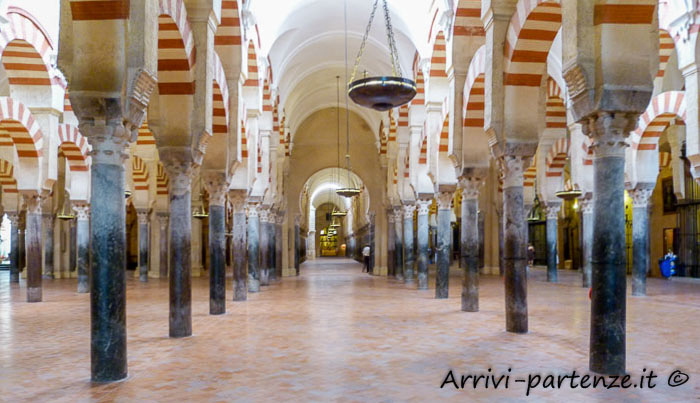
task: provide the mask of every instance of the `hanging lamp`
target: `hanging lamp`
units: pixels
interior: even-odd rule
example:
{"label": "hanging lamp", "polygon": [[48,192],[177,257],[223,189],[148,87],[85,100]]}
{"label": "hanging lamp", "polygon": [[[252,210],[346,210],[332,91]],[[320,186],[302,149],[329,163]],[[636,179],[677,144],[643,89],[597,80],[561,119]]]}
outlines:
{"label": "hanging lamp", "polygon": [[348,93],[351,99],[358,105],[383,112],[410,102],[415,96],[417,91],[415,82],[407,78],[403,78],[388,7],[387,0],[382,0],[388,43],[392,67],[392,76],[377,76],[365,77],[355,80],[358,68],[363,54],[374,17],[378,7],[379,0],[375,0],[357,57],[351,78],[348,85]]}
{"label": "hanging lamp", "polygon": [[208,214],[204,207],[204,201],[202,189],[201,184],[201,176],[200,179],[200,193],[199,193],[202,204],[198,207],[194,209],[192,216],[196,219],[200,219],[200,220],[208,217]]}
{"label": "hanging lamp", "polygon": [[580,189],[575,189],[570,180],[567,180],[564,189],[555,193],[555,197],[556,196],[564,200],[574,200],[582,196],[582,192]]}

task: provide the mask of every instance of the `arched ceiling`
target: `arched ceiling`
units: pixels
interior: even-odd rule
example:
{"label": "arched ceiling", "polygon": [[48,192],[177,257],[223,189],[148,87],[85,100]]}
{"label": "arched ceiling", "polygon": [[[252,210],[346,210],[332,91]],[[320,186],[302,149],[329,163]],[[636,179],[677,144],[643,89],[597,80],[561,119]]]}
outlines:
{"label": "arched ceiling", "polygon": [[[250,9],[257,22],[262,45],[262,53],[268,55],[274,76],[274,81],[293,136],[301,123],[311,114],[321,109],[336,105],[336,76],[341,76],[341,96],[345,82],[345,55],[344,0],[251,0]],[[405,77],[412,77],[413,60],[417,49],[424,55],[430,20],[426,17],[431,3],[423,0],[388,0],[402,70]],[[391,67],[382,8],[380,1],[358,73],[365,71],[372,75],[391,74]],[[351,74],[374,0],[347,0],[348,44],[348,80]],[[372,127],[379,127],[380,113],[355,106],[350,100],[350,108],[361,116]]]}
{"label": "arched ceiling", "polygon": [[307,181],[305,186],[308,190],[309,197],[312,205],[316,208],[325,203],[329,202],[339,207],[349,209],[353,200],[339,196],[335,193],[335,189],[343,187],[356,187],[361,188],[363,185],[361,179],[354,173],[342,168],[332,167],[334,168],[326,168],[319,171],[312,175]]}

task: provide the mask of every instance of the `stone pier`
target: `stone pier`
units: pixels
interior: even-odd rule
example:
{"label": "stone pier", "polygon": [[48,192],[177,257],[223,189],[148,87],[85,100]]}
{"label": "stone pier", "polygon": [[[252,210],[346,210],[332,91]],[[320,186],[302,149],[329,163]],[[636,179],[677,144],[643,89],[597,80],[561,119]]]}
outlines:
{"label": "stone pier", "polygon": [[414,257],[414,234],[413,218],[416,206],[411,204],[403,205],[403,229],[404,251],[404,282],[407,284],[414,284],[414,266],[415,262]]}
{"label": "stone pier", "polygon": [[438,192],[437,202],[438,206],[437,219],[437,256],[436,279],[436,299],[444,299],[448,298],[450,260],[451,250],[451,241],[452,231],[450,219],[451,217],[451,206],[454,192]]}
{"label": "stone pier", "polygon": [[592,267],[592,262],[593,230],[593,200],[589,198],[579,200],[579,206],[581,214],[582,238],[582,287],[587,288],[591,287]]}
{"label": "stone pier", "polygon": [[551,201],[546,203],[546,234],[547,256],[547,282],[558,282],[557,267],[557,257],[558,251],[557,247],[558,227],[558,217],[561,206],[561,202],[555,202]]}
{"label": "stone pier", "polygon": [[475,312],[479,311],[479,238],[478,215],[478,203],[479,189],[482,184],[482,179],[477,177],[469,177],[460,179],[460,186],[462,190],[461,215],[461,242],[460,247],[461,253],[462,265],[464,272],[463,277],[461,301],[461,307],[462,311]]}
{"label": "stone pier", "polygon": [[386,209],[387,221],[387,247],[388,251],[387,256],[387,275],[390,277],[395,275],[395,233],[395,226],[393,210],[391,209]]}
{"label": "stone pier", "polygon": [[44,239],[43,243],[44,257],[43,277],[49,279],[55,278],[54,269],[54,216],[52,210],[51,196],[47,196],[45,201],[43,202],[42,223],[42,229],[44,232]]}
{"label": "stone pier", "polygon": [[35,192],[23,194],[25,204],[27,208],[26,218],[25,241],[25,245],[27,264],[27,302],[38,302],[42,301],[42,231],[41,196]]}
{"label": "stone pier", "polygon": [[429,209],[432,203],[432,199],[418,199],[417,202],[417,276],[418,284],[417,288],[420,290],[428,290],[428,265],[429,243]]}
{"label": "stone pier", "polygon": [[158,212],[157,215],[159,226],[159,251],[160,255],[159,264],[159,278],[168,278],[169,257],[168,248],[169,244],[168,237],[168,230],[169,214],[166,212]]}
{"label": "stone pier", "polygon": [[246,258],[247,252],[246,248],[247,236],[247,228],[245,207],[246,205],[246,190],[233,190],[229,192],[229,200],[231,204],[233,212],[232,249],[233,259],[232,258],[233,272],[233,301],[243,301],[247,300],[248,285],[247,282],[247,262]]}
{"label": "stone pier", "polygon": [[77,293],[86,293],[90,291],[89,277],[90,249],[89,251],[90,235],[89,211],[90,207],[88,204],[75,204],[72,209],[76,212],[76,221],[77,257],[77,268],[78,282]]}
{"label": "stone pier", "polygon": [[139,280],[142,282],[148,282],[149,256],[150,230],[149,232],[150,215],[148,209],[137,209],[138,229],[139,251]]}
{"label": "stone pier", "polygon": [[283,275],[283,227],[285,216],[285,211],[278,211],[276,215],[275,236],[275,267],[276,279],[282,280]]}
{"label": "stone pier", "polygon": [[270,212],[269,208],[261,207],[258,214],[259,220],[259,239],[260,259],[259,263],[260,283],[261,286],[269,286],[269,279],[270,263],[269,259],[270,255],[270,225],[269,220]]}
{"label": "stone pier", "polygon": [[209,265],[209,310],[211,315],[218,315],[226,313],[226,198],[229,183],[224,173],[208,173],[203,175],[203,181],[209,196],[209,229],[208,238],[210,256]]}
{"label": "stone pier", "polygon": [[634,190],[628,192],[632,200],[633,210],[633,259],[632,282],[632,296],[646,296],[646,287],[647,269],[649,265],[649,215],[648,210],[649,200],[653,191],[654,184],[638,184]]}

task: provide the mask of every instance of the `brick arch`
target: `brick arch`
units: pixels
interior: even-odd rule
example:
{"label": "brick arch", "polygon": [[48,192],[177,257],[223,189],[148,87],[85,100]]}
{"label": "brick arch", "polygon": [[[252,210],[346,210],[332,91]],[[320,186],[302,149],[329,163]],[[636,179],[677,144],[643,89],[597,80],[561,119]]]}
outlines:
{"label": "brick arch", "polygon": [[219,56],[215,52],[214,57],[214,75],[213,90],[212,94],[213,98],[213,115],[212,128],[213,134],[228,134],[229,99],[228,86]]}
{"label": "brick arch", "polygon": [[158,87],[160,95],[194,95],[194,82],[193,69],[196,57],[193,34],[188,21],[186,9],[182,0],[159,0],[158,35]]}
{"label": "brick arch", "polygon": [[551,45],[561,26],[561,8],[558,1],[544,0],[519,0],[514,14],[508,27],[505,48],[506,65],[505,67],[504,86],[515,86],[540,87],[543,73],[546,69],[547,58]]}
{"label": "brick arch", "polygon": [[59,146],[68,162],[71,171],[88,171],[90,158],[88,154],[91,148],[86,139],[86,138],[81,135],[77,127],[70,124],[62,124],[58,126]]}
{"label": "brick arch", "polygon": [[163,164],[159,160],[158,165],[156,183],[156,191],[157,195],[168,195],[169,178],[164,168]]}
{"label": "brick arch", "polygon": [[[51,62],[50,57],[52,47],[48,38],[43,31],[30,19],[16,12],[10,12],[7,17],[9,22],[0,33],[0,56],[8,77],[8,81],[10,85],[52,86]],[[59,78],[55,78],[56,84],[63,81]]]}
{"label": "brick arch", "polygon": [[246,80],[244,83],[244,87],[259,87],[260,85],[259,67],[257,58],[257,54],[254,43],[251,39],[248,43],[247,58],[247,62],[246,64],[247,68],[246,72],[247,72]]}
{"label": "brick arch", "polygon": [[428,164],[427,163],[427,136],[423,135],[423,137],[420,143],[419,164],[424,165]]}
{"label": "brick arch", "polygon": [[19,102],[10,97],[0,97],[0,144],[5,145],[15,145],[19,158],[37,158],[42,155],[43,139],[43,135],[39,125],[32,115],[29,109]]}
{"label": "brick arch", "polygon": [[466,36],[464,37],[485,36],[485,32],[481,18],[481,0],[459,0],[457,6],[453,28],[454,37]]}
{"label": "brick arch", "polygon": [[447,76],[446,69],[447,71],[447,45],[444,33],[443,31],[439,31],[433,44],[430,65],[430,71],[429,76],[431,79],[436,78],[446,78]]}
{"label": "brick arch", "polygon": [[545,162],[545,177],[563,177],[564,169],[566,164],[566,160],[569,154],[570,143],[567,138],[561,138],[554,143],[553,143],[547,155]]}
{"label": "brick arch", "polygon": [[146,165],[140,157],[133,155],[132,158],[132,174],[134,185],[134,190],[148,190],[149,173]]}
{"label": "brick arch", "polygon": [[396,119],[394,117],[394,111],[393,109],[389,111],[389,116],[390,122],[389,129],[388,142],[389,144],[396,143],[397,139],[398,127]]}
{"label": "brick arch", "polygon": [[527,193],[528,190],[534,194],[535,181],[537,176],[536,159],[532,157],[532,162],[530,166],[525,170],[523,174],[524,180],[523,185]]}
{"label": "brick arch", "polygon": [[685,122],[686,114],[685,95],[683,91],[668,91],[657,95],[652,99],[646,110],[639,118],[637,127],[632,133],[629,140],[632,149],[636,151],[652,151],[657,149],[659,138],[663,132],[671,123],[675,119],[679,119]]}
{"label": "brick arch", "polygon": [[240,135],[240,147],[239,147],[241,154],[241,159],[245,161],[248,157],[248,138],[245,123],[242,119],[240,122],[241,137]]}
{"label": "brick arch", "polygon": [[656,77],[663,77],[665,73],[666,67],[670,58],[672,54],[675,49],[675,43],[673,39],[667,31],[661,28],[659,30],[659,69]]}
{"label": "brick arch", "polygon": [[566,107],[564,103],[564,97],[561,89],[557,83],[553,78],[549,77],[548,80],[548,88],[545,117],[546,123],[546,128],[553,129],[566,129],[567,125],[566,114]]}
{"label": "brick arch", "polygon": [[447,157],[449,148],[449,113],[446,113],[443,120],[443,124],[440,133],[438,151],[438,155],[441,157]]}
{"label": "brick arch", "polygon": [[143,122],[141,126],[138,130],[137,145],[142,146],[148,146],[153,145],[154,147],[156,143],[155,138],[148,125],[147,118],[144,118]]}
{"label": "brick arch", "polygon": [[0,159],[0,186],[3,192],[10,193],[18,194],[17,182],[14,176],[14,168],[12,164],[4,159]]}
{"label": "brick arch", "polygon": [[485,89],[484,85],[485,63],[485,56],[486,48],[482,45],[474,55],[468,68],[464,91],[463,110],[463,127],[474,127],[483,129],[484,125],[484,103]]}
{"label": "brick arch", "polygon": [[380,155],[385,156],[387,152],[387,138],[384,134],[385,130],[384,129],[384,123],[385,122],[381,121],[379,127],[378,132],[378,137],[380,142],[379,153]]}
{"label": "brick arch", "polygon": [[[221,2],[221,19],[220,24],[217,29],[214,41],[217,48],[226,48],[240,46],[242,42],[240,18],[237,1],[235,0],[225,0]],[[227,49],[227,53],[232,49]]]}

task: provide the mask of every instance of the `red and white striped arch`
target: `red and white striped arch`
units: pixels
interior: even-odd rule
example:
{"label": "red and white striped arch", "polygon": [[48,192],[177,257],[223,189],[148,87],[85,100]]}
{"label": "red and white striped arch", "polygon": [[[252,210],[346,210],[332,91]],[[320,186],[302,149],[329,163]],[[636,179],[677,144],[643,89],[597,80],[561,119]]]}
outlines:
{"label": "red and white striped arch", "polygon": [[272,101],[270,84],[270,80],[266,78],[264,81],[263,86],[263,111],[266,112],[272,112],[273,107],[272,106]]}
{"label": "red and white striped arch", "polygon": [[505,48],[506,63],[504,81],[504,86],[514,86],[537,87],[541,85],[542,75],[546,68],[547,57],[552,43],[561,25],[561,9],[558,1],[534,0],[519,0],[516,11],[511,19],[507,33]]}
{"label": "red and white striped arch", "polygon": [[248,158],[248,138],[244,121],[242,119],[240,122],[241,137],[240,135],[240,145],[241,159],[244,160]]}
{"label": "red and white striped arch", "polygon": [[446,113],[443,120],[443,124],[440,133],[438,150],[439,156],[443,157],[447,157],[449,148],[449,113]]}
{"label": "red and white striped arch", "polygon": [[593,155],[592,140],[588,137],[584,137],[582,144],[583,153],[582,162],[583,165],[593,165]]}
{"label": "red and white striped arch", "polygon": [[[235,0],[231,1],[225,0],[221,2],[221,21],[216,31],[215,40],[215,44],[218,53],[221,48],[226,49],[225,53],[229,53],[234,49],[233,46],[240,46],[242,41],[240,22],[240,18],[237,1]],[[226,56],[233,56],[232,53]]]}
{"label": "red and white striped arch", "polygon": [[675,43],[673,39],[665,29],[659,29],[659,69],[656,77],[663,77],[665,73],[665,69],[672,54],[675,49]]}
{"label": "red and white striped arch", "polygon": [[5,145],[10,145],[9,139],[11,139],[11,143],[15,145],[18,157],[23,158],[37,158],[42,155],[43,139],[43,135],[38,123],[31,114],[30,110],[21,103],[9,97],[0,97],[0,144]]}
{"label": "red and white striped arch", "polygon": [[244,83],[244,87],[260,87],[260,82],[259,67],[254,43],[251,39],[248,44],[247,59],[247,73],[246,80]]}
{"label": "red and white striped arch", "polygon": [[484,124],[484,103],[485,89],[484,84],[485,62],[485,54],[486,50],[485,46],[481,46],[474,55],[467,72],[467,76],[463,93],[463,127],[469,127],[478,128],[483,130]]}
{"label": "red and white striped arch", "polygon": [[384,123],[382,120],[380,123],[378,137],[380,142],[379,153],[379,154],[383,156],[386,155],[387,151],[387,138],[384,133],[385,132],[384,127]]}
{"label": "red and white striped arch", "polygon": [[212,111],[213,115],[212,126],[213,135],[220,134],[226,135],[228,131],[229,101],[228,86],[225,76],[224,70],[218,55],[215,52],[214,57],[214,65],[213,100],[213,107]]}
{"label": "red and white striped arch", "polygon": [[68,162],[70,170],[75,172],[80,171],[88,171],[89,169],[90,161],[89,152],[91,148],[86,139],[86,138],[81,135],[77,127],[70,124],[62,124],[58,126],[59,146]]}
{"label": "red and white striped arch", "polygon": [[430,63],[430,69],[429,76],[431,79],[436,78],[447,78],[447,44],[445,38],[444,32],[440,31],[437,35],[434,42]]}
{"label": "red and white striped arch", "polygon": [[194,95],[194,78],[193,71],[196,55],[192,31],[188,21],[187,14],[183,0],[159,0],[158,35],[158,87],[160,95]]}
{"label": "red and white striped arch", "polygon": [[525,170],[523,174],[524,180],[523,185],[526,192],[534,192],[534,188],[537,175],[537,171],[535,162],[535,158],[532,159],[532,164]]}
{"label": "red and white striped arch", "polygon": [[685,121],[686,117],[686,109],[684,91],[669,91],[657,95],[651,101],[646,110],[639,118],[637,126],[629,138],[629,142],[633,150],[642,151],[656,150],[658,147],[659,138],[663,132],[671,123],[676,118]]}
{"label": "red and white striped arch", "polygon": [[561,129],[565,133],[567,126],[566,111],[566,107],[564,103],[564,97],[561,89],[555,80],[550,77],[548,79],[548,88],[545,119],[546,123],[546,128],[551,129]]}
{"label": "red and white striped arch", "polygon": [[481,0],[459,0],[456,11],[453,31],[455,36],[467,36],[471,37],[476,36],[485,36],[485,32],[481,18]]}
{"label": "red and white striped arch", "polygon": [[399,108],[399,112],[398,127],[408,127],[409,125],[409,108],[407,104],[400,107]]}
{"label": "red and white striped arch", "polygon": [[549,178],[563,177],[566,160],[569,154],[570,144],[568,138],[561,138],[554,143],[553,143],[547,155],[545,162],[545,176]]}
{"label": "red and white striped arch", "polygon": [[18,13],[12,12],[7,15],[9,22],[0,33],[0,52],[3,65],[7,73],[9,85],[51,86],[53,84],[61,84],[62,80],[57,77],[53,80],[49,73],[51,64],[50,57],[52,47],[48,38],[43,31],[33,21]]}
{"label": "red and white striped arch", "polygon": [[4,159],[0,159],[0,185],[3,192],[10,193],[18,193],[17,182],[14,176],[14,169],[12,164]]}
{"label": "red and white striped arch", "polygon": [[167,174],[162,163],[158,162],[157,174],[156,183],[156,189],[157,195],[168,195],[168,191],[169,179]]}
{"label": "red and white striped arch", "polygon": [[134,186],[134,190],[148,190],[148,183],[149,175],[148,170],[145,164],[141,158],[133,154],[132,159],[132,175]]}
{"label": "red and white striped arch", "polygon": [[155,138],[153,134],[150,130],[146,119],[144,119],[143,122],[138,131],[137,142],[137,146],[148,146],[156,144]]}
{"label": "red and white striped arch", "polygon": [[388,143],[391,144],[396,142],[397,141],[397,137],[398,127],[396,120],[394,118],[393,109],[389,111],[389,115],[390,123],[389,130]]}
{"label": "red and white striped arch", "polygon": [[407,180],[410,176],[410,150],[407,150],[406,153],[404,160],[404,168],[403,177]]}

